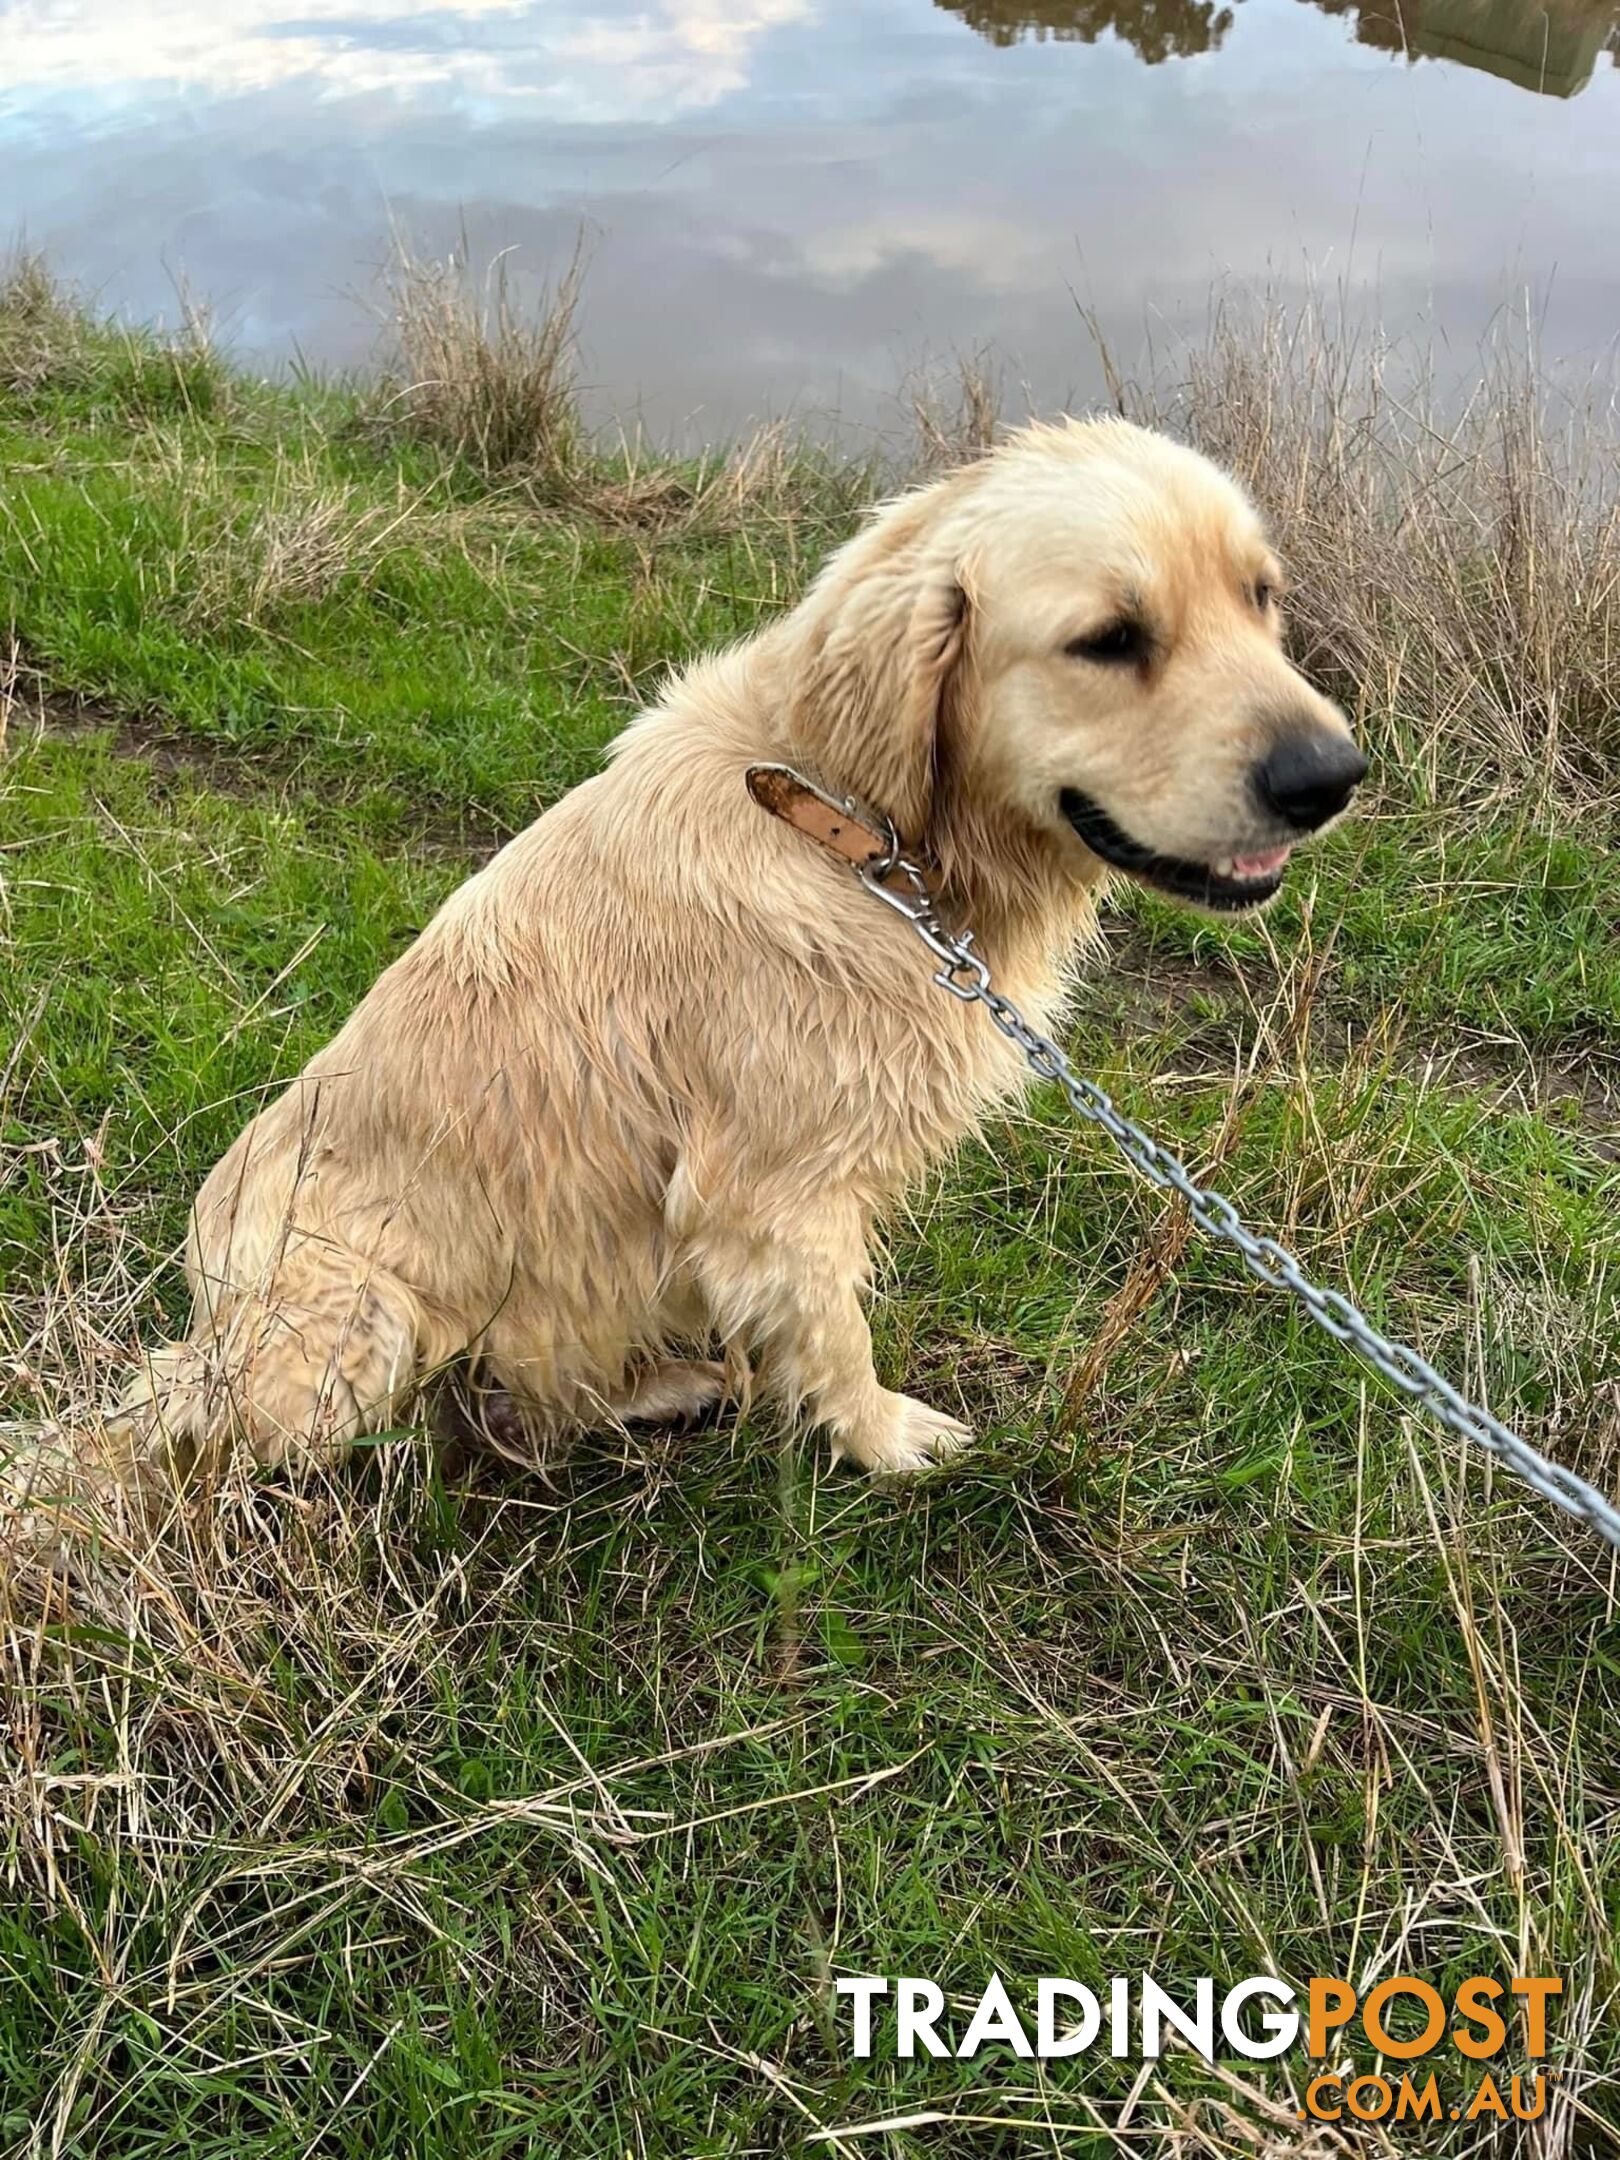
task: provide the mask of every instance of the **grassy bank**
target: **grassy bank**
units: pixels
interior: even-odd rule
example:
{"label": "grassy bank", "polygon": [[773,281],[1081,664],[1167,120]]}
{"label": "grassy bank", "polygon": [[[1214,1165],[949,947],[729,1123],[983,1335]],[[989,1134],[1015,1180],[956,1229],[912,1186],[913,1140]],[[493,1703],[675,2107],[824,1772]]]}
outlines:
{"label": "grassy bank", "polygon": [[[854,2061],[837,1974],[934,1973],[961,2004],[998,1970],[1021,1998],[1037,1976],[1559,1973],[1546,2154],[1603,2153],[1614,2138],[1620,1640],[1604,1549],[1417,1424],[1292,1313],[1191,1241],[1043,1095],[965,1154],[892,1233],[878,1318],[881,1364],[986,1434],[958,1472],[898,1499],[834,1475],[760,1419],[719,1435],[589,1451],[555,1488],[393,1438],[315,1495],[242,1481],[122,1587],[12,1620],[0,1640],[0,2152],[110,2156],[947,2154],[1333,2152],[1335,2135],[1296,2122],[1304,2065],[1076,2063]],[[571,293],[538,325],[430,270],[404,276],[395,374],[344,392],[245,382],[193,337],[169,345],[96,326],[27,268],[0,297],[0,628],[10,627],[0,811],[0,1416],[82,1407],[179,1311],[172,1254],[191,1189],[262,1093],[290,1075],[473,860],[579,777],[671,661],[749,630],[793,595],[876,479],[772,435],[700,467],[587,437],[568,382]],[[1620,512],[1613,451],[1505,374],[1444,425],[1309,324],[1215,333],[1157,409],[1240,471],[1271,511],[1295,575],[1300,650],[1356,712],[1379,761],[1377,792],[1260,925],[1218,926],[1127,896],[1080,1005],[1075,1055],[1265,1223],[1545,1446],[1612,1491],[1620,1482],[1615,1316],[1620,920],[1609,861],[1620,794]],[[984,425],[972,402],[920,430],[919,458],[942,460]],[[1494,2150],[1488,2124],[1443,2123],[1421,2150]]]}

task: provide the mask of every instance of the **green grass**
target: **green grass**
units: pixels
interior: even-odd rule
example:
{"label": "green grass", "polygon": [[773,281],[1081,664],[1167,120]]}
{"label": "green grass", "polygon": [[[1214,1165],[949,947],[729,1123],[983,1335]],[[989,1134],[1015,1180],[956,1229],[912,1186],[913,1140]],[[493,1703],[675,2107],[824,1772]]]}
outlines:
{"label": "green grass", "polygon": [[[985,1440],[949,1478],[895,1498],[833,1473],[769,1424],[586,1452],[550,1487],[393,1435],[312,1495],[231,1484],[127,1593],[16,1616],[0,1682],[0,2151],[128,2157],[911,2154],[1250,2153],[1296,2102],[1304,2065],[1241,2065],[1242,2091],[1184,2056],[1160,2064],[1116,2132],[1135,2063],[856,2062],[829,1989],[837,1973],[932,1974],[960,2006],[997,1970],[1024,1999],[1038,1976],[1563,1973],[1553,2052],[1577,2101],[1548,2152],[1601,2154],[1614,2128],[1620,1640],[1604,1549],[1417,1422],[1287,1306],[1195,1239],[1131,1317],[1164,1209],[1046,1094],[964,1154],[892,1229],[876,1316],[883,1371],[973,1418]],[[661,667],[788,599],[839,515],[818,483],[800,517],[608,522],[601,501],[545,502],[372,429],[342,396],[274,393],[86,338],[0,393],[0,581],[23,661],[0,780],[0,1404],[21,1416],[93,1395],[179,1311],[171,1253],[194,1185],[264,1090],[291,1075],[464,870],[464,839],[517,823],[585,772]],[[1087,980],[1073,1035],[1079,1061],[1317,1267],[1587,1476],[1620,1484],[1614,1349],[1617,1187],[1608,1096],[1620,1028],[1611,798],[1459,783],[1391,718],[1376,803],[1317,853],[1263,926],[1218,927],[1143,901],[1114,919],[1117,966]],[[804,2146],[813,2130],[932,2111],[930,2126]],[[98,700],[86,733],[63,732],[66,696]],[[1484,2150],[1462,2124],[1409,2149]],[[1080,1400],[1072,1378],[1097,1340],[1113,1344]]]}
{"label": "green grass", "polygon": [[[309,786],[339,784],[384,824],[396,798],[511,828],[585,774],[622,722],[626,698],[695,643],[723,642],[751,629],[772,588],[760,565],[722,540],[684,550],[675,605],[635,538],[576,521],[545,523],[456,504],[450,485],[326,442],[291,464],[280,439],[256,440],[275,408],[249,431],[189,418],[132,438],[123,423],[73,423],[66,453],[33,427],[0,430],[9,488],[0,518],[0,570],[29,650],[60,685],[243,754],[292,762]],[[334,567],[330,591],[273,593],[252,605],[266,545],[256,519],[279,518],[295,551],[300,522],[328,503],[358,534],[353,563]],[[198,586],[223,583],[213,605],[199,611]]]}

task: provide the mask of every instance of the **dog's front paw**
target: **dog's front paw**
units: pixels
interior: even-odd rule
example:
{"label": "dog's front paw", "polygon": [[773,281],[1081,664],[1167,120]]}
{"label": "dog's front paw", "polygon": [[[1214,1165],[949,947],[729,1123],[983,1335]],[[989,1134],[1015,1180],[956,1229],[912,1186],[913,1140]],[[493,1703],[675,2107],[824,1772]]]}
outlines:
{"label": "dog's front paw", "polygon": [[882,1398],[882,1417],[869,1429],[841,1433],[835,1439],[833,1461],[849,1458],[876,1477],[909,1478],[931,1470],[955,1457],[971,1444],[975,1435],[967,1424],[903,1394],[885,1393]]}

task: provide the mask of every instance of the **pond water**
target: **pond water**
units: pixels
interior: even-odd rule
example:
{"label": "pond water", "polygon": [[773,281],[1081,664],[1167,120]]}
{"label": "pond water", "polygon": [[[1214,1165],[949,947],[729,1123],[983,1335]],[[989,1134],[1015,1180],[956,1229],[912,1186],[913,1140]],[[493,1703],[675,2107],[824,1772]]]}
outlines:
{"label": "pond water", "polygon": [[255,361],[361,362],[377,333],[363,305],[394,226],[432,253],[467,239],[537,278],[566,259],[582,220],[591,238],[584,316],[586,373],[600,408],[641,412],[664,437],[722,436],[749,417],[787,411],[881,425],[908,370],[993,345],[1009,380],[1046,406],[1094,392],[1097,367],[1080,311],[1091,311],[1127,363],[1190,333],[1222,293],[1319,288],[1464,357],[1495,320],[1533,318],[1547,352],[1580,367],[1607,367],[1620,321],[1620,36],[1613,0],[911,0],[214,0],[0,0],[0,237],[23,237],[111,307],[173,318],[177,280],[208,303],[228,344]]}

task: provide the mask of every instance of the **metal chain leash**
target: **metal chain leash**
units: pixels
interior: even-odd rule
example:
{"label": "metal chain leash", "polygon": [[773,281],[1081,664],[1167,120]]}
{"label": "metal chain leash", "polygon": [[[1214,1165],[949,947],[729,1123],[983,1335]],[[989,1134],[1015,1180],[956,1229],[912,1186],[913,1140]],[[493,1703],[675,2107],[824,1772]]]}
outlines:
{"label": "metal chain leash", "polygon": [[1551,1461],[1485,1410],[1464,1398],[1416,1351],[1383,1335],[1343,1293],[1313,1283],[1295,1256],[1275,1240],[1251,1230],[1227,1198],[1198,1184],[1177,1157],[1121,1111],[1101,1087],[1077,1073],[1057,1045],[1030,1025],[1010,1000],[993,987],[989,967],[973,948],[972,932],[952,933],[944,927],[921,869],[900,854],[891,830],[889,851],[855,871],[866,889],[907,920],[940,965],[934,982],[964,1003],[981,1003],[1000,1032],[1020,1049],[1036,1076],[1057,1083],[1077,1116],[1101,1128],[1140,1175],[1183,1198],[1194,1221],[1209,1235],[1237,1250],[1249,1270],[1268,1287],[1290,1291],[1329,1335],[1361,1356],[1448,1429],[1503,1462],[1540,1495],[1591,1527],[1620,1550],[1620,1511],[1604,1494],[1569,1470]]}

